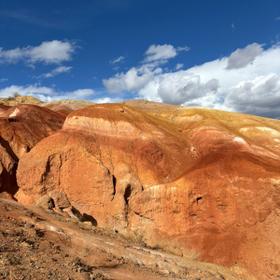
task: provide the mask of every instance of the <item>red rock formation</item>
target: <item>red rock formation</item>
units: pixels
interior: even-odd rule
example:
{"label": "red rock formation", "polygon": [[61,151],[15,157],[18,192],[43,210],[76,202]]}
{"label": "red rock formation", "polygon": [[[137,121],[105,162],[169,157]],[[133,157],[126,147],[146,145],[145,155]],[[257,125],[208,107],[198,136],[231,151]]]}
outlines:
{"label": "red rock formation", "polygon": [[25,203],[34,203],[42,196],[50,193],[54,190],[65,193],[73,206],[81,212],[93,216],[99,226],[116,230],[124,234],[143,241],[151,247],[160,247],[183,255],[196,255],[199,259],[229,266],[239,266],[247,269],[259,279],[275,279],[279,271],[280,255],[280,211],[280,122],[253,116],[210,110],[192,109],[148,103],[134,102],[126,104],[94,105],[74,112],[67,117],[62,130],[44,139],[19,161],[18,180],[20,188],[16,198]]}
{"label": "red rock formation", "polygon": [[55,131],[61,128],[64,120],[63,116],[48,109],[33,105],[20,105],[11,107],[2,105],[0,111],[0,192],[6,192],[13,194],[17,191],[16,174],[17,163],[19,158],[24,154],[30,151],[33,146],[43,138],[51,134]]}

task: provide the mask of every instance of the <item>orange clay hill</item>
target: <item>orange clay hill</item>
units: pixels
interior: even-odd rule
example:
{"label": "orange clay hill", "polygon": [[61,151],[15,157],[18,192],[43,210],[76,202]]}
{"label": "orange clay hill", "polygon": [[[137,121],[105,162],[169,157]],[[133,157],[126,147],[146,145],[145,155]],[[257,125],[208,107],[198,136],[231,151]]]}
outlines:
{"label": "orange clay hill", "polygon": [[15,106],[9,106],[1,104],[0,107],[0,192],[6,192],[12,195],[14,195],[18,188],[16,180],[16,172],[18,160],[20,158],[26,153],[38,142],[62,127],[65,117],[58,113],[52,111],[46,108],[43,108],[36,105],[27,104],[23,104]]}
{"label": "orange clay hill", "polygon": [[[91,218],[98,227],[115,231],[133,240],[141,241],[151,248],[157,248],[183,256],[230,267],[245,269],[258,280],[276,279],[280,278],[280,121],[242,114],[203,109],[187,108],[141,101],[132,101],[127,103],[93,105],[73,112],[68,115],[61,130],[51,134],[57,127],[50,127],[46,124],[57,116],[46,111],[39,120],[45,128],[43,133],[39,124],[30,124],[24,135],[24,139],[37,135],[31,146],[43,136],[51,135],[40,141],[29,153],[24,153],[20,158],[17,174],[18,191],[16,195],[17,201],[27,204],[34,204],[48,197],[63,210],[72,211]],[[18,107],[20,113],[26,107]],[[16,109],[8,109],[11,114]],[[12,126],[7,119],[7,126]]]}

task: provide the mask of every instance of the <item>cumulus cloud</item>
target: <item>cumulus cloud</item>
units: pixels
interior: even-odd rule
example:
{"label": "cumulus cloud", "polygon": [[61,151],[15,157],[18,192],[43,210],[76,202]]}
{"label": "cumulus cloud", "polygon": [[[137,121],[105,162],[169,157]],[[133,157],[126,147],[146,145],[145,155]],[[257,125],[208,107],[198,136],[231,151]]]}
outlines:
{"label": "cumulus cloud", "polygon": [[[118,73],[114,76],[110,78],[103,80],[103,84],[108,91],[112,93],[117,93],[129,91],[133,92],[138,91],[142,88],[158,74],[162,73],[162,69],[158,66],[167,62],[168,60],[177,56],[179,52],[184,51],[188,51],[190,47],[177,47],[177,48],[172,45],[165,44],[163,45],[151,45],[144,54],[144,58],[143,63],[141,66],[130,68],[125,74],[124,72]],[[181,64],[177,64],[177,69],[178,69],[184,66]]]}
{"label": "cumulus cloud", "polygon": [[38,85],[34,84],[36,85],[27,85],[23,86],[13,85],[0,89],[0,97],[8,97],[12,96],[17,93],[17,94],[37,97],[38,98],[44,101],[48,101],[62,99],[91,99],[95,98],[95,91],[92,89],[80,89],[72,91],[61,91],[54,89],[56,88],[42,86]]}
{"label": "cumulus cloud", "polygon": [[274,74],[269,74],[265,76],[259,76],[254,79],[241,82],[231,89],[229,93],[226,97],[225,102],[226,106],[234,108],[239,111],[247,112],[253,114],[260,114],[266,116],[276,117],[280,117],[279,111],[280,103],[280,75]]}
{"label": "cumulus cloud", "polygon": [[262,46],[256,43],[252,43],[254,44],[251,44],[242,49],[238,49],[231,54],[228,59],[227,67],[225,68],[230,69],[236,69],[244,67],[255,60],[255,58],[263,52],[263,50]]}
{"label": "cumulus cloud", "polygon": [[[181,104],[186,102],[190,100],[194,101],[195,100],[206,95],[215,94],[218,88],[218,81],[214,79],[210,80],[206,83],[202,83],[199,75],[189,74],[186,75],[184,71],[179,71],[179,72],[164,74],[156,78],[153,82],[157,90],[157,94],[161,101],[168,103],[175,104]],[[145,87],[139,92],[140,97],[145,97],[149,96],[150,89]]]}
{"label": "cumulus cloud", "polygon": [[144,61],[147,62],[152,62],[158,60],[164,60],[172,58],[176,56],[177,54],[177,52],[173,45],[163,44],[165,45],[151,45],[147,50],[145,54],[145,58]]}
{"label": "cumulus cloud", "polygon": [[22,95],[33,95],[46,96],[50,96],[50,97],[55,95],[55,91],[51,88],[42,86],[31,85],[23,86],[12,85],[1,89],[0,90],[0,96],[3,97],[8,97],[12,96],[16,93]]}
{"label": "cumulus cloud", "polygon": [[21,61],[25,62],[29,64],[41,63],[50,64],[58,64],[67,61],[71,60],[73,54],[75,50],[75,46],[73,43],[66,41],[52,40],[54,41],[46,41],[37,46],[28,46],[20,48],[19,47],[12,49],[6,50],[0,47],[0,63],[17,63]]}
{"label": "cumulus cloud", "polygon": [[130,69],[125,73],[119,73],[113,77],[106,79],[103,80],[103,83],[107,90],[112,93],[117,93],[129,91],[138,91],[144,86],[151,80],[153,79],[154,75],[154,70],[152,70],[148,67],[143,66],[139,68],[133,67]]}
{"label": "cumulus cloud", "polygon": [[147,63],[158,61],[165,61],[172,58],[176,57],[180,51],[188,51],[190,48],[186,46],[187,47],[179,47],[175,48],[174,46],[169,44],[157,45],[153,44],[146,50],[145,55],[144,62]]}
{"label": "cumulus cloud", "polygon": [[280,118],[279,106],[280,104],[280,88],[279,84],[280,70],[280,45],[277,44],[265,49],[260,44],[254,43],[235,51],[227,57],[214,60],[183,70],[170,71],[158,66],[156,67],[147,64],[129,69],[127,72],[118,74],[104,81],[104,84],[108,91],[115,92],[120,92],[124,91],[135,92],[136,98],[142,98],[153,101],[165,102],[190,106],[198,106],[242,112]]}
{"label": "cumulus cloud", "polygon": [[51,78],[61,74],[70,72],[72,68],[71,66],[59,66],[55,68],[51,71],[47,73],[43,74],[40,76],[39,77],[47,78]]}

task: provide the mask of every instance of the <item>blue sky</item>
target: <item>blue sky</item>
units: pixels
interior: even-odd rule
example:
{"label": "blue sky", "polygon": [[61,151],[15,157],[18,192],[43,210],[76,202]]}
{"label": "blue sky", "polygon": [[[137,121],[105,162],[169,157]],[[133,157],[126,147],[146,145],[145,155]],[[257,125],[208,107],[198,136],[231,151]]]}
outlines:
{"label": "blue sky", "polygon": [[233,1],[217,0],[208,1],[156,0],[139,0],[25,1],[2,0],[0,6],[0,96],[8,96],[16,92],[34,95],[44,99],[69,98],[81,98],[101,102],[117,101],[129,98],[140,98],[190,106],[202,106],[274,117],[280,117],[278,110],[280,103],[280,2],[276,0],[237,0]]}

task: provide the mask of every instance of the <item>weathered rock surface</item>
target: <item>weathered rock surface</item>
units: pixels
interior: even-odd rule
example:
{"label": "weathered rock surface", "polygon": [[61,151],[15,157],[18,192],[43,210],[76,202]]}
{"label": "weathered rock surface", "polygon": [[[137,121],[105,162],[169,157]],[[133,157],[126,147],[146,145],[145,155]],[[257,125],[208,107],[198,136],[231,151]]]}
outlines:
{"label": "weathered rock surface", "polygon": [[0,280],[14,279],[43,280],[47,279],[76,280],[83,280],[87,279],[98,280],[178,280],[186,279],[191,280],[239,280],[248,279],[242,270],[236,268],[232,270],[216,265],[200,262],[187,258],[180,257],[157,250],[150,249],[123,237],[116,233],[88,225],[83,222],[75,222],[52,211],[45,212],[39,208],[33,207],[26,208],[16,202],[0,199]]}
{"label": "weathered rock surface", "polygon": [[61,128],[65,117],[48,109],[33,105],[21,105],[9,107],[10,106],[1,105],[0,110],[0,192],[5,191],[13,195],[17,190],[16,171],[18,160],[22,155],[30,151],[31,148],[43,138],[44,138]]}
{"label": "weathered rock surface", "polygon": [[127,236],[143,241],[151,247],[158,247],[187,256],[196,256],[202,260],[230,266],[239,266],[245,268],[258,279],[278,279],[280,267],[280,121],[272,120],[253,116],[210,110],[192,109],[141,102],[132,102],[125,104],[95,105],[71,113],[67,118],[62,130],[44,139],[33,148],[31,152],[21,157],[17,176],[20,189],[17,195],[18,200],[24,203],[34,203],[43,196],[55,191],[63,192],[73,207],[80,212],[94,217],[98,226],[115,230]]}

